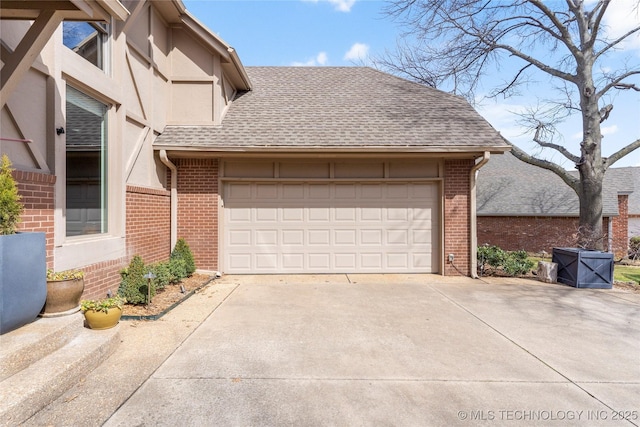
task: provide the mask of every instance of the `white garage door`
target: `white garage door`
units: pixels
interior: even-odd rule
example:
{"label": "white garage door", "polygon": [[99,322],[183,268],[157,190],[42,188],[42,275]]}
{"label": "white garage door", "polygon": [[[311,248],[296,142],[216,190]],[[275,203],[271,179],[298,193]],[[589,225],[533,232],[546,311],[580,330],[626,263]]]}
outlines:
{"label": "white garage door", "polygon": [[235,274],[294,273],[430,273],[438,271],[438,193],[436,183],[261,183],[229,182],[224,185],[224,252],[223,259],[225,272]]}

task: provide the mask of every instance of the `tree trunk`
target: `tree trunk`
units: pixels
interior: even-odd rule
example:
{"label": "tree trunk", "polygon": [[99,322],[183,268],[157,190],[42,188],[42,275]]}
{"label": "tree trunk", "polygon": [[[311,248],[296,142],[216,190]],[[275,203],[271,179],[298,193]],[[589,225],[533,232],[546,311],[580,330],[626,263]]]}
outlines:
{"label": "tree trunk", "polygon": [[582,115],[583,131],[583,139],[581,145],[581,159],[577,166],[580,173],[580,183],[577,190],[580,204],[580,211],[578,237],[578,246],[582,248],[604,250],[604,237],[602,227],[602,213],[603,209],[602,196],[602,190],[605,170],[601,152],[601,142],[602,138],[600,126],[601,119],[595,92],[595,87],[592,76],[593,57],[591,51],[587,51],[578,59],[579,65],[577,72],[578,80],[577,85],[580,91],[580,103]]}
{"label": "tree trunk", "polygon": [[596,176],[587,177],[583,175],[581,170],[581,183],[578,194],[580,204],[578,238],[577,246],[587,249],[605,250],[605,238],[602,226],[602,213],[603,209],[602,194],[602,174],[595,173]]}

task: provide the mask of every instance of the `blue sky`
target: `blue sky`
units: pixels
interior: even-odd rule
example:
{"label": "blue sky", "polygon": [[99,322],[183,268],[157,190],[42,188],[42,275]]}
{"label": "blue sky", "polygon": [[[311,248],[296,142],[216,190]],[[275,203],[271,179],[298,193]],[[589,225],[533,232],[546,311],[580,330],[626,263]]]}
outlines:
{"label": "blue sky", "polygon": [[[244,66],[349,66],[368,63],[368,58],[382,55],[385,51],[394,49],[403,29],[384,14],[385,1],[376,0],[267,0],[259,1],[237,0],[182,0],[190,13],[237,50]],[[524,111],[526,107],[537,103],[536,96],[540,96],[546,87],[538,87],[518,98],[482,101],[475,107],[492,125],[511,141],[527,151],[536,154],[536,146],[516,123],[517,117],[510,112]],[[627,91],[617,96],[609,120],[603,123],[603,155],[608,155],[640,137],[640,92]],[[610,11],[611,19],[616,21],[611,31],[619,31],[640,21],[640,16],[624,9],[625,5],[636,0],[615,0],[616,7]],[[575,118],[560,128],[562,135],[560,142],[579,155],[578,145],[581,139],[581,123]],[[614,167],[640,166],[640,149],[614,164]],[[637,64],[640,59],[640,36],[632,43],[628,43],[621,55],[631,52]],[[573,166],[558,155],[543,154],[545,158],[559,162],[569,169]]]}

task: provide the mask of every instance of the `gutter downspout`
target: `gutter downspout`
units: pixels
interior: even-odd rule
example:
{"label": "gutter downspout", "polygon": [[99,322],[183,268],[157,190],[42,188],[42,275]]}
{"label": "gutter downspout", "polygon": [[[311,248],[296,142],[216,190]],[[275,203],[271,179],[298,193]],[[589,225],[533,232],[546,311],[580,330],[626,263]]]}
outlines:
{"label": "gutter downspout", "polygon": [[473,166],[470,173],[470,255],[471,277],[477,280],[477,237],[476,188],[476,175],[479,169],[485,165],[490,159],[490,151],[485,151],[480,162]]}
{"label": "gutter downspout", "polygon": [[159,153],[159,156],[163,164],[171,170],[170,207],[170,234],[171,250],[174,250],[177,240],[177,223],[178,209],[177,186],[177,167],[168,158],[166,150],[162,149]]}

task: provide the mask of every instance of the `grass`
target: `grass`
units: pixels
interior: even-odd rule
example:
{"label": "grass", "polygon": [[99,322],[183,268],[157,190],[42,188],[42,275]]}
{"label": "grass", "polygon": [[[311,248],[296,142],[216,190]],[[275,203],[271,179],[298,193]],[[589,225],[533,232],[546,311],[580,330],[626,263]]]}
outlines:
{"label": "grass", "polygon": [[614,281],[619,282],[634,282],[640,284],[640,267],[636,266],[618,265],[614,265]]}

